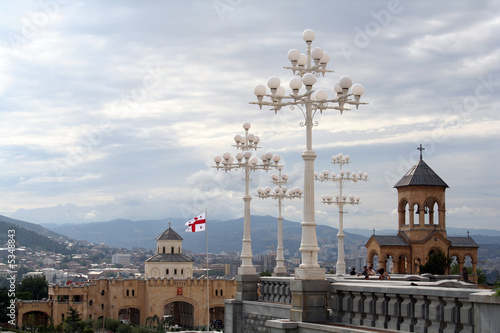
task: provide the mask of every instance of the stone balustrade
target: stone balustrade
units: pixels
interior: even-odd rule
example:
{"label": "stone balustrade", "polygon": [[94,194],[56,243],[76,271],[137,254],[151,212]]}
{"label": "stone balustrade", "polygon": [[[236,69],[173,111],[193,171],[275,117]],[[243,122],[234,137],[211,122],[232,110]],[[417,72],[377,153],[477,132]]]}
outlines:
{"label": "stone balustrade", "polygon": [[419,285],[415,283],[389,282],[390,281],[361,283],[357,282],[339,282],[330,284],[330,307],[332,311],[332,322],[410,332],[474,332],[474,304],[469,297],[472,293],[477,293],[478,289],[462,288],[446,288],[429,285]]}
{"label": "stone balustrade", "polygon": [[291,300],[290,281],[294,278],[290,277],[261,277],[259,281],[259,296],[258,300],[266,302],[278,303],[291,304]]}
{"label": "stone balustrade", "polygon": [[[285,333],[320,332],[351,332],[354,327],[385,329],[389,331],[418,332],[482,332],[500,328],[500,297],[491,297],[491,292],[478,290],[475,285],[465,284],[454,279],[435,281],[420,277],[421,281],[409,281],[402,278],[387,281],[339,278],[328,278],[329,289],[326,295],[330,314],[329,325],[306,323],[289,320],[292,300],[291,285],[294,277],[260,277],[258,302],[230,300],[226,302],[226,332],[281,332]],[[258,330],[252,329],[259,326]]]}

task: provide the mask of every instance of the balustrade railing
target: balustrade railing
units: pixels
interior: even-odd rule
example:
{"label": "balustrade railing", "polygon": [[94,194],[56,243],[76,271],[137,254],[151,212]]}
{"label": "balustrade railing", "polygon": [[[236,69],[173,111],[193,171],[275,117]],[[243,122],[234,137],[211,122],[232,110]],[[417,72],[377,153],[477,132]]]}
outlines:
{"label": "balustrade railing", "polygon": [[439,288],[427,286],[422,286],[382,284],[331,283],[330,288],[330,307],[332,311],[332,322],[412,332],[473,332],[474,318],[474,311],[473,304],[469,299],[470,293],[477,293],[477,289],[451,288]]}
{"label": "balustrade railing", "polygon": [[294,277],[261,277],[259,281],[259,301],[278,303],[291,304],[291,299],[290,282]]}

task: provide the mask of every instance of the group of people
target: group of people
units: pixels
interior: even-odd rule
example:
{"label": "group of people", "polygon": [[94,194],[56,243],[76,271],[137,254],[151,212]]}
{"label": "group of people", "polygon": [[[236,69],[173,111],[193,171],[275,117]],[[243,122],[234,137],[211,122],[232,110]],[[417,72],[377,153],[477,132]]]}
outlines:
{"label": "group of people", "polygon": [[[357,274],[358,277],[359,276],[363,275],[365,279],[369,279],[369,276],[376,276],[378,271],[379,275],[380,274],[378,279],[383,280],[385,280],[390,279],[390,275],[386,272],[384,268],[380,268],[377,272],[373,268],[373,264],[372,263],[369,267],[365,266],[363,272],[359,274]],[[354,266],[351,271],[351,275],[356,275],[355,269]]]}

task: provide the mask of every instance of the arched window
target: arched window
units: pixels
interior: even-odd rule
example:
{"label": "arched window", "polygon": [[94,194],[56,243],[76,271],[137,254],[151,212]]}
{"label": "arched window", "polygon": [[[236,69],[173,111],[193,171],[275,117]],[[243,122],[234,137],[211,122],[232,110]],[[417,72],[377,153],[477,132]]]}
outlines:
{"label": "arched window", "polygon": [[177,275],[177,269],[174,269],[174,275]]}
{"label": "arched window", "polygon": [[169,273],[169,269],[166,269],[166,273],[168,276]]}
{"label": "arched window", "polygon": [[215,296],[218,296],[218,290],[215,290]]}
{"label": "arched window", "polygon": [[135,296],[135,290],[132,290],[132,296]]}
{"label": "arched window", "polygon": [[220,290],[220,295],[222,298],[223,294],[223,290]]}
{"label": "arched window", "polygon": [[92,306],[93,304],[93,300],[89,300],[89,306]]}
{"label": "arched window", "polygon": [[171,253],[174,254],[174,247],[171,247]]}
{"label": "arched window", "polygon": [[102,297],[105,293],[105,291],[103,290],[101,290],[101,295]]}
{"label": "arched window", "polygon": [[128,298],[129,294],[129,290],[126,291],[126,295]]}
{"label": "arched window", "polygon": [[164,246],[163,248],[163,252],[164,254],[166,250]]}
{"label": "arched window", "polygon": [[181,275],[185,274],[183,273],[183,269],[181,269]]}

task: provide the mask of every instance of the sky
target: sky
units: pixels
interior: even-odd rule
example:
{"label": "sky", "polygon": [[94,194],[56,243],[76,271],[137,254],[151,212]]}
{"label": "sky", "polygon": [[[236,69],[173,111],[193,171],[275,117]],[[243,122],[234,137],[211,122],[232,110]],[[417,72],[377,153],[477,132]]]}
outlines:
{"label": "sky", "polygon": [[[304,115],[297,109],[283,108],[278,114],[255,105],[254,86],[276,75],[290,94],[288,82],[293,76],[287,54],[290,49],[307,50],[301,33],[308,28],[316,32],[312,47],[320,47],[331,56],[327,69],[335,71],[319,78],[313,89],[324,89],[333,97],[333,84],[345,75],[366,88],[361,100],[370,104],[342,113],[331,109],[314,116],[313,149],[316,153],[315,170],[339,171],[339,166],[331,164],[331,157],[341,152],[352,157],[347,169],[368,172],[370,181],[345,184],[344,193],[361,196],[361,205],[345,207],[344,228],[397,228],[397,191],[393,186],[419,159],[418,145],[424,145],[423,159],[449,186],[446,192],[447,227],[499,229],[500,100],[500,1],[260,1],[238,0],[192,1],[111,1],[41,0],[3,2],[0,30],[0,215],[40,224],[68,224],[121,219],[139,220],[181,218],[188,220],[207,209],[207,219],[226,220],[243,217],[244,184],[242,171],[225,172],[214,168],[213,156],[235,151],[233,136],[244,133],[243,122],[251,122],[250,132],[261,137],[257,157],[266,152],[279,154],[291,187],[303,187],[305,128],[300,125]],[[257,187],[270,185],[272,171],[257,170],[250,178],[251,214],[278,216],[277,201],[255,197]],[[315,183],[316,223],[338,227],[337,207],[321,204],[321,195],[339,192],[334,182]],[[289,220],[302,222],[303,200],[286,200],[282,215]]]}

